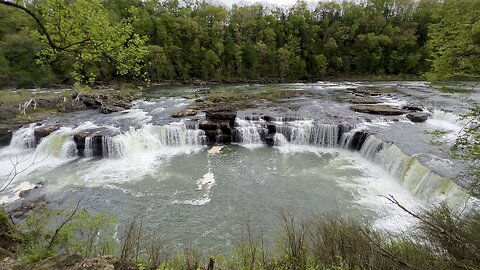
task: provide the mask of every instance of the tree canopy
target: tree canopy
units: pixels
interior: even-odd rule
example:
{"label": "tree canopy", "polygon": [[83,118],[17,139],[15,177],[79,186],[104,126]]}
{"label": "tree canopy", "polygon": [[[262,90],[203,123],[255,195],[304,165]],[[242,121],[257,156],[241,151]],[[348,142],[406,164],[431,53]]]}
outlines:
{"label": "tree canopy", "polygon": [[[479,0],[371,0],[359,2],[320,2],[313,8],[301,1],[289,8],[268,8],[260,4],[241,6],[234,5],[230,8],[210,4],[204,1],[187,1],[181,4],[176,0],[159,1],[155,0],[42,0],[23,5],[35,15],[45,27],[40,29],[27,13],[0,4],[0,70],[3,85],[20,86],[51,84],[55,82],[133,80],[142,74],[152,81],[175,80],[285,80],[318,79],[347,76],[396,75],[420,76],[427,73],[433,79],[476,76],[479,72]],[[49,33],[48,38],[43,30]]]}

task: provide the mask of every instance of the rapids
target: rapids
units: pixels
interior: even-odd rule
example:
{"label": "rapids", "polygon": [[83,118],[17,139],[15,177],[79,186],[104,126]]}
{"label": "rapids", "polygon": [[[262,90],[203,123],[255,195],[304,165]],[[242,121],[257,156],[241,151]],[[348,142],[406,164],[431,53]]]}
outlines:
{"label": "rapids", "polygon": [[[239,111],[232,132],[232,144],[210,149],[208,138],[195,119],[173,119],[169,115],[183,109],[192,102],[183,98],[163,97],[157,90],[150,90],[150,101],[138,101],[133,109],[108,116],[87,112],[72,113],[69,119],[50,119],[40,125],[60,123],[62,127],[39,141],[35,137],[36,123],[26,126],[14,132],[10,145],[0,149],[0,177],[5,177],[11,172],[12,164],[18,163],[18,170],[25,170],[0,197],[0,203],[10,203],[18,199],[19,192],[41,182],[45,185],[38,191],[59,207],[67,207],[80,197],[88,197],[88,208],[94,212],[108,211],[119,217],[121,223],[139,213],[143,215],[146,226],[161,233],[178,248],[196,246],[221,252],[232,248],[241,236],[242,226],[250,220],[264,231],[268,241],[273,242],[278,224],[278,214],[283,209],[293,211],[301,217],[332,213],[369,220],[377,227],[396,232],[407,230],[415,222],[402,211],[387,201],[384,196],[392,195],[409,209],[416,210],[444,200],[453,208],[462,209],[469,196],[463,187],[465,183],[453,181],[456,171],[461,171],[461,164],[451,160],[440,150],[429,144],[424,130],[443,129],[445,144],[451,143],[464,124],[457,113],[443,111],[436,105],[448,103],[449,108],[465,111],[464,107],[450,96],[426,97],[424,93],[432,90],[422,83],[410,82],[394,86],[404,91],[395,96],[385,97],[384,103],[402,106],[410,102],[414,91],[426,106],[433,106],[431,117],[423,124],[412,124],[405,118],[366,116],[360,118],[341,101],[347,88],[359,86],[363,83],[278,84],[277,88],[316,93],[314,98],[289,101],[288,105],[299,109],[285,113],[285,108],[267,108]],[[83,153],[78,149],[74,134],[93,129],[102,131],[101,138],[95,133],[86,136]],[[232,86],[233,91],[256,91],[258,86]],[[467,207],[476,207],[477,199],[469,199]],[[173,90],[175,95],[184,92],[183,88]],[[268,119],[257,115],[269,115]]]}

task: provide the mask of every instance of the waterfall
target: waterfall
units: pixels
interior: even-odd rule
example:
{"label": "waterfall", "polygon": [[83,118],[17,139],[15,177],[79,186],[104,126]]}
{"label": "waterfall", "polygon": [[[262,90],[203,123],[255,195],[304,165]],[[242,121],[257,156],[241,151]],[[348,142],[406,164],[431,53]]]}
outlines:
{"label": "waterfall", "polygon": [[262,134],[264,138],[267,131],[265,127],[265,121],[260,119],[256,120],[245,120],[237,118],[235,122],[236,124],[234,131],[234,141],[239,142],[245,144],[263,144]]}
{"label": "waterfall", "polygon": [[11,149],[12,148],[21,149],[36,148],[36,143],[34,133],[35,129],[37,126],[36,122],[31,124],[23,127],[13,132],[12,137],[10,144]]}
{"label": "waterfall", "polygon": [[124,133],[113,137],[106,136],[102,138],[102,148],[103,156],[109,158],[119,158],[143,151],[157,151],[164,148],[172,146],[199,146],[206,143],[206,137],[203,130],[198,129],[198,126],[189,126],[183,122],[172,123],[168,125],[159,126],[148,124],[139,129],[131,129]]}
{"label": "waterfall", "polygon": [[37,148],[37,152],[39,153],[64,159],[72,158],[77,156],[77,152],[76,145],[73,139],[70,128],[62,128],[57,131],[42,139],[39,144]]}
{"label": "waterfall", "polygon": [[405,154],[394,144],[381,141],[373,135],[369,135],[363,144],[360,150],[360,154],[367,159],[372,161],[381,166],[390,174],[393,176],[416,197],[428,202],[446,201],[453,209],[461,209],[464,204],[469,197],[468,193],[451,180],[447,178],[438,175],[423,165],[414,157],[409,156]]}
{"label": "waterfall", "polygon": [[[269,136],[275,141],[281,141],[299,145],[313,145],[332,148],[338,146],[343,133],[351,130],[351,127],[343,125],[321,123],[313,120],[300,120],[284,121],[289,119],[268,117],[274,121],[266,121],[262,119],[258,119],[246,120],[237,118],[234,133],[234,141],[243,144],[261,144],[265,142]],[[282,137],[277,136],[282,134]]]}

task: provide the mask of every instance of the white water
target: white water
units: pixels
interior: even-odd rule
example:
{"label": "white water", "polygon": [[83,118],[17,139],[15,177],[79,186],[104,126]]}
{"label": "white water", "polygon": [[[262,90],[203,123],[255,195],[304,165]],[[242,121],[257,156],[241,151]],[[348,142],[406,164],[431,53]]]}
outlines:
{"label": "white water", "polygon": [[[101,147],[104,159],[91,162],[84,160],[79,162],[78,170],[70,172],[70,179],[75,179],[75,184],[93,187],[140,180],[154,172],[156,168],[172,157],[183,154],[192,154],[201,150],[206,141],[204,132],[196,126],[188,126],[185,122],[181,121],[162,126],[146,124],[140,129],[132,129],[115,136],[102,136]],[[403,192],[407,190],[416,199],[430,204],[444,200],[457,209],[462,207],[469,195],[452,181],[436,174],[418,162],[416,158],[405,155],[399,148],[392,144],[383,142],[370,134],[360,150],[360,155],[377,165],[373,166],[367,165],[356,159],[350,159],[351,163],[360,164],[358,168],[364,168],[366,177],[341,184],[358,188],[362,202],[380,207],[386,200],[374,199],[380,195],[386,196],[391,192],[410,201]],[[288,122],[275,119],[274,123],[276,131],[273,137],[274,145],[287,154],[305,151],[313,146],[317,149],[331,148],[348,148],[356,132],[364,130],[364,125],[352,128],[331,124],[324,124],[311,120],[296,120]],[[31,147],[35,140],[33,136],[35,127],[32,125],[16,131],[11,145],[0,152],[0,157],[5,157],[14,150],[46,156],[45,164],[36,164],[25,173],[37,170],[50,170],[78,157],[76,146],[72,136],[79,131],[97,128],[94,124],[88,122],[76,128],[61,128],[42,140],[34,151]],[[237,119],[236,134],[242,146],[251,147],[263,146],[266,133],[268,133],[267,122],[263,120],[250,121]],[[175,204],[196,205],[207,205],[210,201],[211,188],[216,182],[209,164],[208,170],[196,183],[200,198],[174,201]],[[85,157],[92,159],[94,152],[93,136],[85,139]],[[12,201],[21,189],[17,185],[11,188],[11,193],[2,201]],[[2,158],[0,162],[2,166],[1,175],[7,175],[8,159]],[[439,119],[446,119],[452,122],[458,121],[448,114],[437,113]],[[390,176],[378,177],[370,178],[370,174],[381,175],[379,167],[388,172]],[[59,190],[72,182],[67,181],[58,185]],[[20,177],[16,183],[26,182]],[[412,207],[418,204],[413,202]]]}
{"label": "white water", "polygon": [[[272,122],[267,122],[263,120],[252,120],[252,121],[240,119],[236,120],[237,125],[235,129],[238,138],[235,138],[243,145],[260,145],[264,144],[263,139],[268,132],[266,124],[274,124],[276,129],[275,136],[277,143],[284,139],[292,144],[305,145],[314,145],[324,147],[337,147],[340,136],[340,126],[335,124],[325,124],[317,122],[313,120],[306,120],[284,121],[285,119],[281,118],[277,118]],[[277,134],[283,136],[283,138],[278,137]]]}
{"label": "white water", "polygon": [[[357,148],[362,156],[380,166],[385,170],[415,197],[427,203],[437,203],[445,200],[453,209],[462,209],[468,198],[468,193],[451,180],[438,175],[420,163],[415,157],[407,156],[396,146],[390,143],[385,143],[374,136],[366,133],[358,133],[355,139],[355,134],[364,130],[366,126],[360,125],[342,134],[339,125],[318,123],[310,120],[300,120],[289,122],[275,121],[276,132],[274,136],[274,145],[286,151],[299,151],[294,145],[301,145],[306,146],[311,145],[329,148],[337,147],[344,148]],[[265,132],[265,122],[259,121],[251,121],[241,120],[241,135],[246,134],[250,138],[260,139],[260,132]],[[452,114],[437,112],[437,119],[446,119],[442,121],[458,126],[458,119]],[[247,146],[251,144],[252,140],[248,139],[241,142],[246,142]],[[354,138],[357,144],[362,148],[353,145]]]}
{"label": "white water", "polygon": [[467,123],[468,121],[463,120],[457,115],[453,113],[439,110],[434,110],[434,111],[430,118],[426,122],[431,128],[445,132],[442,137],[442,140],[448,143],[454,141],[460,134],[463,128]]}
{"label": "white water", "polygon": [[374,136],[370,135],[363,145],[360,151],[361,155],[367,159],[372,161],[380,165],[391,175],[400,182],[402,186],[408,189],[415,197],[432,204],[445,201],[454,209],[462,209],[469,196],[466,191],[462,189],[451,180],[444,177],[439,176],[423,165],[414,157],[409,156],[403,153],[398,147],[393,144],[384,142],[378,139]]}

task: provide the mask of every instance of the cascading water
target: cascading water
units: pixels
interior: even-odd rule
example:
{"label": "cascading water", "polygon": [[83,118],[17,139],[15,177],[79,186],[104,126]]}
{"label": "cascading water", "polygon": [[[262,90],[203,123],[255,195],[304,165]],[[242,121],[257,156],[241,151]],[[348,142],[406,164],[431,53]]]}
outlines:
{"label": "cascading water", "polygon": [[34,134],[35,128],[37,127],[37,123],[33,123],[28,126],[23,127],[14,132],[10,143],[10,147],[18,149],[35,148],[36,144],[36,142]]}
{"label": "cascading water", "polygon": [[183,121],[162,126],[157,126],[148,124],[139,129],[132,129],[122,134],[112,137],[103,137],[103,156],[109,158],[118,158],[145,151],[157,151],[160,149],[171,146],[198,146],[206,143],[206,137],[203,130],[198,129],[198,126],[187,126]]}
{"label": "cascading water", "polygon": [[271,134],[275,144],[288,142],[293,144],[302,145],[312,145],[331,148],[337,146],[343,133],[349,131],[351,127],[342,125],[321,123],[313,120],[304,120],[280,121],[284,118],[275,118],[274,121],[265,121],[261,119],[257,120],[249,120],[237,119],[235,130],[235,141],[244,144],[263,144],[268,134]]}
{"label": "cascading water", "polygon": [[[462,189],[450,179],[438,175],[423,165],[414,157],[409,156],[403,153],[400,148],[393,144],[384,142],[380,140],[373,135],[369,135],[363,144],[360,150],[361,155],[367,159],[372,161],[380,165],[393,176],[416,197],[428,202],[445,201],[454,209],[461,209],[469,197],[468,193]],[[472,200],[471,203],[475,203],[476,200]]]}
{"label": "cascading water", "polygon": [[235,122],[236,122],[234,133],[234,141],[239,142],[245,144],[263,144],[262,135],[264,137],[267,131],[265,127],[265,121],[260,119],[260,120],[251,121],[237,118]]}
{"label": "cascading water", "polygon": [[73,158],[77,156],[77,150],[76,145],[73,139],[73,135],[71,134],[72,128],[62,128],[57,131],[51,134],[47,137],[41,140],[37,148],[37,152],[40,153],[60,158],[65,159]]}

